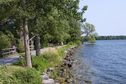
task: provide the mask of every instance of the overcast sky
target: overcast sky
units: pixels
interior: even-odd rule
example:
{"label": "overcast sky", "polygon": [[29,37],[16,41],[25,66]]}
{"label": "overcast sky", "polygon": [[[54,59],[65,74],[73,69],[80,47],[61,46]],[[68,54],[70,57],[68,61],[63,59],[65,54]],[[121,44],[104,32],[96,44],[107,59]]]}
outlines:
{"label": "overcast sky", "polygon": [[89,22],[95,25],[97,33],[100,35],[126,35],[126,0],[79,0],[81,1],[80,3],[80,7],[81,9],[83,5],[88,5],[88,9],[84,15],[87,19],[87,22]]}

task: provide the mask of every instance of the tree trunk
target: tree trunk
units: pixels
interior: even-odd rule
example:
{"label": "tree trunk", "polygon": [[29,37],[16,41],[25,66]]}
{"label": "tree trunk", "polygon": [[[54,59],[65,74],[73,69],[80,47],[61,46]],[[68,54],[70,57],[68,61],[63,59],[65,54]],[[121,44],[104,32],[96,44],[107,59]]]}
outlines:
{"label": "tree trunk", "polygon": [[23,45],[24,48],[24,40],[23,27],[23,20],[21,20],[20,23],[20,28],[19,32],[20,40]]}
{"label": "tree trunk", "polygon": [[40,45],[41,47],[40,42],[40,38],[41,37],[37,36],[35,38],[35,44],[36,56],[39,56],[40,54]]}
{"label": "tree trunk", "polygon": [[61,46],[65,45],[63,44],[65,43],[61,42]]}
{"label": "tree trunk", "polygon": [[27,18],[23,19],[23,26],[24,40],[24,44],[25,52],[26,62],[26,66],[30,68],[32,68],[32,64],[30,51],[29,40],[29,36],[28,23],[27,19],[25,19]]}

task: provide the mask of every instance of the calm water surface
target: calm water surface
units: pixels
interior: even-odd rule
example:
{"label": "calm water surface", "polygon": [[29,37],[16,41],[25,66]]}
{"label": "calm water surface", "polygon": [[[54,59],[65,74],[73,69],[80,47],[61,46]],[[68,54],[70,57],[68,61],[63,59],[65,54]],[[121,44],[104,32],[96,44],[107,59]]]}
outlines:
{"label": "calm water surface", "polygon": [[94,44],[85,44],[77,50],[76,57],[78,61],[79,59],[79,65],[77,65],[75,69],[74,68],[76,74],[79,76],[80,82],[79,84],[83,84],[83,81],[86,80],[92,80],[92,83],[95,84],[126,84],[126,40],[101,40],[103,41],[98,41]]}

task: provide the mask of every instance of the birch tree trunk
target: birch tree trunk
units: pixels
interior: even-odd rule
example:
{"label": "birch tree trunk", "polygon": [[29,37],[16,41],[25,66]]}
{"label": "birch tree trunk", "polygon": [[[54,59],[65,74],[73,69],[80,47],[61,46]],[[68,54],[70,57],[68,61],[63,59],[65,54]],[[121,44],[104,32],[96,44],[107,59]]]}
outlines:
{"label": "birch tree trunk", "polygon": [[27,18],[23,19],[23,25],[25,26],[23,26],[24,40],[24,45],[25,51],[26,65],[27,67],[32,68],[32,64],[30,51],[29,40],[29,36],[28,23],[27,19],[25,19]]}

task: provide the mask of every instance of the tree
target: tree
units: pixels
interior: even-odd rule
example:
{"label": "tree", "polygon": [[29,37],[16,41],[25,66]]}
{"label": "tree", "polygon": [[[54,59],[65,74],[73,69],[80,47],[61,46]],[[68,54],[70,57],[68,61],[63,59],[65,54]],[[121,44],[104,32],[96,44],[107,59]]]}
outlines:
{"label": "tree", "polygon": [[[20,1],[16,0],[7,0],[0,3],[2,9],[3,7],[3,13],[7,14],[9,15],[4,16],[6,17],[2,19],[7,19],[11,17],[14,17],[16,20],[17,18],[21,21],[19,22],[23,25],[21,25],[23,29],[24,40],[25,50],[26,63],[27,67],[31,67],[30,68],[32,67],[31,58],[30,52],[29,41],[29,37],[28,22],[30,16],[31,16],[29,12],[28,13],[28,9],[31,9],[29,8],[28,7],[28,3],[27,5],[28,1],[27,3],[28,0],[27,1],[25,0],[20,0],[22,1],[18,0]],[[6,10],[11,9],[8,11]]]}
{"label": "tree", "polygon": [[[48,46],[48,43],[59,44],[67,43],[72,41],[73,42],[80,40],[81,33],[80,30],[80,24],[81,20],[82,22],[84,21],[83,16],[82,18],[84,12],[87,10],[87,6],[84,7],[81,12],[78,11],[79,7],[79,0],[5,0],[1,0],[0,5],[1,9],[2,8],[1,12],[2,14],[0,16],[1,22],[5,22],[5,24],[8,20],[9,19],[15,24],[11,26],[18,28],[12,30],[17,30],[19,32],[23,32],[24,43],[25,47],[25,51],[26,63],[27,67],[32,67],[30,51],[29,44],[29,37],[36,36],[34,35],[39,35],[41,39],[41,43],[45,45],[46,43]],[[19,37],[14,36],[17,38]],[[2,26],[4,26],[3,24]],[[10,31],[12,32],[14,31]],[[36,50],[38,50],[37,48]]]}
{"label": "tree", "polygon": [[83,26],[84,33],[83,31],[83,33],[87,35],[85,36],[89,36],[89,35],[94,33],[95,29],[95,26],[92,24],[86,22]]}
{"label": "tree", "polygon": [[86,5],[83,9],[83,12],[78,12],[79,6],[78,8],[79,4],[78,6],[79,2],[79,0],[57,0],[59,1],[51,0],[43,0],[44,5],[43,10],[44,14],[41,15],[43,16],[37,16],[35,23],[37,25],[31,24],[32,28],[33,27],[31,31],[34,33],[35,33],[39,34],[41,38],[41,42],[42,46],[48,46],[47,42],[48,43],[59,44],[67,43],[71,41],[78,40],[79,40],[81,34],[80,29],[80,21],[84,20],[83,19],[82,16],[85,11],[87,10],[87,6]]}
{"label": "tree", "polygon": [[86,22],[84,25],[82,25],[83,34],[85,34],[85,41],[91,42],[95,42],[95,26],[92,24]]}
{"label": "tree", "polygon": [[41,48],[40,41],[40,37],[39,36],[35,36],[34,40],[36,53],[36,56],[39,56],[40,54],[40,46]]}

